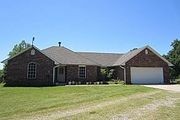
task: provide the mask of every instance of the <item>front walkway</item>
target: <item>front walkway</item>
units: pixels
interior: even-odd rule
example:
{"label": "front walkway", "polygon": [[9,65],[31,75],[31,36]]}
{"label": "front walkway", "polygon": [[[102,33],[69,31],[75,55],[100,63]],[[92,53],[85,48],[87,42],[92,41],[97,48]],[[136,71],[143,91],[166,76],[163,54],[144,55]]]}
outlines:
{"label": "front walkway", "polygon": [[166,90],[177,92],[180,92],[180,85],[143,85],[143,86],[155,88]]}

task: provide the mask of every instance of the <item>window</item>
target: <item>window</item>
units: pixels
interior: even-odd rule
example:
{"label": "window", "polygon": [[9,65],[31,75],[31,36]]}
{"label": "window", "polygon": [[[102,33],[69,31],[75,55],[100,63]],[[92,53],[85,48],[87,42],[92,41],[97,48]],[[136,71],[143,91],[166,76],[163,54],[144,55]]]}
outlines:
{"label": "window", "polygon": [[27,75],[28,79],[36,79],[36,64],[31,62],[31,63],[28,64],[28,70]]}
{"label": "window", "polygon": [[79,66],[79,78],[86,78],[86,67],[84,66]]}

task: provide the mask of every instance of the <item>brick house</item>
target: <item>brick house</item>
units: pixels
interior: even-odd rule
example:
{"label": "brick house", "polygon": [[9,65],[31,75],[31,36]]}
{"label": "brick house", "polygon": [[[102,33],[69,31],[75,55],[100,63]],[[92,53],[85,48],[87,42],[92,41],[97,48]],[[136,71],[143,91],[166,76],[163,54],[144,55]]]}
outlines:
{"label": "brick house", "polygon": [[169,66],[173,65],[160,55],[153,49],[149,46],[141,47],[143,48],[136,49],[124,54],[110,53],[104,53],[82,52],[75,52],[69,49],[62,46],[55,46],[42,50],[40,50],[34,46],[33,46],[11,58],[4,60],[3,63],[7,64],[7,77],[5,81],[7,85],[14,86],[45,86],[54,85],[57,83],[62,83],[66,84],[70,81],[82,82],[81,83],[98,81],[100,78],[100,69],[105,67],[107,68],[114,69],[114,78],[124,80],[128,84],[161,84],[165,83],[165,84],[169,83]]}

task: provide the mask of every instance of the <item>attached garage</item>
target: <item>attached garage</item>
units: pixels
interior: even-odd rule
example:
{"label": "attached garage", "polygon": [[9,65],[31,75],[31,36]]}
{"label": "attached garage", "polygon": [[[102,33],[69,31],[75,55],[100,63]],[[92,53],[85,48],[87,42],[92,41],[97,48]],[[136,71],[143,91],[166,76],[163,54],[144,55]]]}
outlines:
{"label": "attached garage", "polygon": [[124,81],[128,84],[168,84],[170,83],[169,76],[169,67],[174,65],[168,61],[164,58],[162,56],[149,46],[145,46],[145,47],[137,49],[134,49],[125,54],[117,60],[114,66],[116,66],[120,65],[120,67],[124,69]]}
{"label": "attached garage", "polygon": [[131,67],[131,83],[134,84],[160,84],[164,83],[163,70],[163,68],[161,67]]}

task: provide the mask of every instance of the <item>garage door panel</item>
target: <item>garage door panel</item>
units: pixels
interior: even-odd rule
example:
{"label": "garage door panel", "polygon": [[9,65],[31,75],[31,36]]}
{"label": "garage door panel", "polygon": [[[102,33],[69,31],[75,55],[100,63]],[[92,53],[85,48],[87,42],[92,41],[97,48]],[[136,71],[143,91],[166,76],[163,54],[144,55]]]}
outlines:
{"label": "garage door panel", "polygon": [[152,84],[163,83],[164,79],[163,81],[163,68],[159,67],[131,67],[131,83],[142,84]]}

